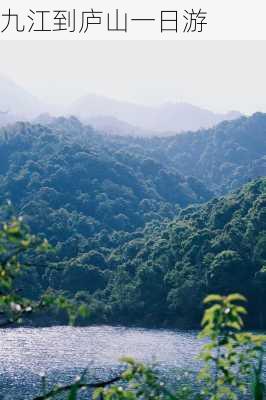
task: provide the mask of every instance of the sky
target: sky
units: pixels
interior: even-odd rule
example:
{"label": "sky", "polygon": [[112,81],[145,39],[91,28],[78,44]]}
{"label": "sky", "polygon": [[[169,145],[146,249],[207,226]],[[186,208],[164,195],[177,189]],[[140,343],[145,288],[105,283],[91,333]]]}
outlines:
{"label": "sky", "polygon": [[266,111],[266,61],[265,42],[261,41],[0,41],[1,60],[0,65],[0,74],[8,77],[47,103],[65,106],[87,94],[92,93],[130,102],[153,105],[168,102],[186,102],[218,112],[236,110],[248,114],[258,111]]}

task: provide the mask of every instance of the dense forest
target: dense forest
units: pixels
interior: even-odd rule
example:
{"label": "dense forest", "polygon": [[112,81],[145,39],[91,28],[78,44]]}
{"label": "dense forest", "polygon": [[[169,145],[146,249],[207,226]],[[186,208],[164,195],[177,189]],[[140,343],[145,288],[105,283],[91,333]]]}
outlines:
{"label": "dense forest", "polygon": [[[262,113],[257,113],[250,117],[245,117],[232,121],[226,121],[221,123],[215,127],[207,130],[203,129],[197,132],[190,132],[164,138],[139,139],[131,140],[131,145],[137,145],[147,156],[161,163],[168,168],[173,168],[186,176],[192,176],[201,180],[207,188],[217,195],[225,194],[239,187],[248,181],[257,177],[266,175],[266,115]],[[128,148],[129,141],[126,137],[123,141],[124,149]],[[116,137],[113,141],[117,141]]]}
{"label": "dense forest", "polygon": [[111,314],[115,321],[120,318],[122,323],[130,321],[173,325],[195,327],[200,320],[202,309],[201,301],[207,293],[219,293],[224,294],[232,292],[244,293],[249,299],[249,306],[252,311],[249,322],[256,326],[265,326],[266,318],[265,302],[266,294],[266,178],[253,181],[236,193],[220,199],[215,199],[202,206],[192,206],[179,212],[179,216],[172,222],[149,224],[138,236],[113,253],[110,261],[116,264],[115,271],[104,293],[104,301],[106,312]]}
{"label": "dense forest", "polygon": [[148,325],[197,326],[202,312],[200,303],[206,294],[212,292],[227,293],[237,291],[249,297],[250,317],[250,326],[266,327],[266,316],[263,304],[266,294],[266,179],[266,115],[258,113],[249,118],[243,117],[235,121],[224,122],[212,129],[166,137],[146,138],[107,136],[81,124],[76,118],[49,118],[41,123],[20,123],[0,129],[0,200],[3,205],[9,199],[19,215],[23,216],[33,232],[47,238],[53,246],[53,251],[39,256],[35,265],[17,280],[17,287],[34,298],[48,288],[61,291],[70,297],[88,302],[91,312],[90,321]]}

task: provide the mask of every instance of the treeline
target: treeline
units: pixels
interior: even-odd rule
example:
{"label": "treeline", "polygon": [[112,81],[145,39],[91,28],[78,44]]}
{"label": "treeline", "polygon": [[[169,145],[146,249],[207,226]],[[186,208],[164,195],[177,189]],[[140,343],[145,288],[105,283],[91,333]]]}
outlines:
{"label": "treeline", "polygon": [[19,214],[24,216],[32,231],[46,237],[54,247],[54,251],[38,257],[37,261],[17,283],[21,290],[34,298],[49,287],[65,292],[67,296],[88,302],[92,311],[91,318],[96,321],[162,325],[193,326],[199,321],[201,300],[208,292],[242,292],[250,299],[251,323],[257,326],[266,326],[263,302],[265,295],[265,224],[265,179],[258,180],[231,197],[211,200],[216,194],[228,192],[253,178],[265,175],[266,133],[266,115],[256,114],[252,117],[221,124],[214,129],[164,138],[148,139],[104,136],[81,124],[76,118],[48,120],[45,125],[20,123],[0,130],[0,199],[2,204],[9,198]]}

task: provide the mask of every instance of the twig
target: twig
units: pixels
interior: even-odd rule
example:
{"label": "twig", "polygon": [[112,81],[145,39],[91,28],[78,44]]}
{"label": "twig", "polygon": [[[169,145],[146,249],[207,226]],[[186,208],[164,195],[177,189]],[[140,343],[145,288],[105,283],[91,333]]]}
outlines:
{"label": "twig", "polygon": [[79,382],[72,384],[55,388],[43,395],[34,398],[33,400],[46,400],[50,399],[54,396],[64,393],[69,391],[74,387],[78,389],[89,388],[95,389],[97,388],[101,388],[112,384],[120,380],[121,380],[121,376],[118,376],[108,381],[96,383],[91,383],[91,384]]}

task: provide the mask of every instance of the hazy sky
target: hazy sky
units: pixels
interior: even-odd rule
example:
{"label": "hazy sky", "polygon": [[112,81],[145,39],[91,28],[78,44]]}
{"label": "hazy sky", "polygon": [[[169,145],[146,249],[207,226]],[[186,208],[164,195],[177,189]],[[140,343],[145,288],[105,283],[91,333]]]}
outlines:
{"label": "hazy sky", "polygon": [[205,107],[215,111],[238,110],[245,113],[251,113],[255,111],[266,111],[266,61],[265,42],[244,41],[240,42],[196,41],[187,42],[169,41],[96,41],[32,41],[8,42],[0,41],[1,60],[0,65],[0,74],[8,76],[40,98],[50,103],[60,103],[65,105],[88,93],[94,93],[144,104],[156,104],[167,101],[182,101]]}

